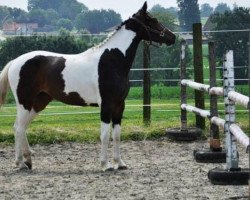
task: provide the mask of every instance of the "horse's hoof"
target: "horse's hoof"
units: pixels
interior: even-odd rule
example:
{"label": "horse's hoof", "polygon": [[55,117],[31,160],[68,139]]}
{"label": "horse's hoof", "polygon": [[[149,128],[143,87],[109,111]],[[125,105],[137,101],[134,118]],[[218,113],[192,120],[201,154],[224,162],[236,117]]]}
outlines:
{"label": "horse's hoof", "polygon": [[109,162],[105,163],[107,162],[101,162],[102,171],[104,172],[109,171],[114,171],[114,169],[113,165]]}
{"label": "horse's hoof", "polygon": [[32,164],[30,162],[26,161],[24,163],[28,168],[30,171],[32,168]]}
{"label": "horse's hoof", "polygon": [[108,172],[116,170],[111,166],[103,168],[102,169],[103,172]]}
{"label": "horse's hoof", "polygon": [[36,152],[34,150],[30,149],[30,153],[33,157],[34,156]]}
{"label": "horse's hoof", "polygon": [[17,166],[19,171],[24,171],[29,170],[29,169],[28,165],[23,162],[21,163]]}
{"label": "horse's hoof", "polygon": [[105,170],[106,171],[114,171],[114,168],[112,167],[110,167]]}
{"label": "horse's hoof", "polygon": [[120,166],[119,165],[118,170],[127,170],[128,168],[126,165],[124,166]]}

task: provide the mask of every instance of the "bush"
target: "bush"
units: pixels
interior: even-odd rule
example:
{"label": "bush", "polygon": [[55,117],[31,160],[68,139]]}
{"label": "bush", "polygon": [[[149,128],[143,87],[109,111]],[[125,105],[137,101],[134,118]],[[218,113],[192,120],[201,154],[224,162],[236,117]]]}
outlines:
{"label": "bush", "polygon": [[8,38],[0,44],[0,70],[10,61],[23,54],[31,51],[40,50],[50,51],[59,53],[70,54],[78,53],[82,52],[88,48],[88,46],[85,41],[82,41],[81,38],[74,38],[76,37],[70,35],[70,33],[65,30],[61,30],[59,36],[40,36],[36,35],[29,37],[20,36],[18,37],[14,37]]}

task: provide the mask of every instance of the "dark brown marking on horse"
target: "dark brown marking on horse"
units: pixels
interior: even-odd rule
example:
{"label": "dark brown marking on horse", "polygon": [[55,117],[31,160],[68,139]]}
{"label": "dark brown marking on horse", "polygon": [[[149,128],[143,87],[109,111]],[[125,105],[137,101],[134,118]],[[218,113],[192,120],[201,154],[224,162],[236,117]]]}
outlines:
{"label": "dark brown marking on horse", "polygon": [[41,111],[47,106],[49,102],[55,99],[70,105],[86,106],[86,102],[81,98],[79,94],[75,92],[71,92],[68,94],[64,94],[65,82],[61,74],[65,66],[66,59],[62,57],[50,56],[46,56],[38,55],[26,61],[22,67],[20,73],[20,78],[17,89],[17,95],[19,103],[24,106],[25,109],[31,111],[32,107],[37,113]]}

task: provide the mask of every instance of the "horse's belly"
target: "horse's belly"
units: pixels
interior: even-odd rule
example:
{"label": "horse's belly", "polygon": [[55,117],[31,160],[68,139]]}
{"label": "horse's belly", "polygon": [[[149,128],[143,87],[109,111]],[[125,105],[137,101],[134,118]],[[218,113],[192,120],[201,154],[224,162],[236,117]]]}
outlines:
{"label": "horse's belly", "polygon": [[64,93],[68,96],[73,93],[77,93],[80,97],[86,104],[87,105],[96,104],[100,105],[101,101],[99,90],[98,81],[98,79],[97,70],[96,73],[93,71],[89,73],[87,72],[89,71],[81,72],[82,71],[76,72],[71,72],[63,71],[63,78],[65,82]]}
{"label": "horse's belly", "polygon": [[96,87],[96,85],[84,84],[86,85],[82,84],[84,85],[83,88],[79,88],[79,90],[77,91],[82,98],[83,98],[87,105],[94,104],[99,104],[100,102],[100,96],[98,91]]}

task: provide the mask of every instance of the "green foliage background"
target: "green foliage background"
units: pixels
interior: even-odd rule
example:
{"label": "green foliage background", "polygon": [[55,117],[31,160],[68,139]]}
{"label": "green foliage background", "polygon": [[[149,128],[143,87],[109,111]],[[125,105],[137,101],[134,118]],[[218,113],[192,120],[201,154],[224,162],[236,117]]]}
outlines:
{"label": "green foliage background", "polygon": [[[234,50],[234,66],[249,66],[249,36],[250,32],[244,31],[240,32],[238,31],[236,32],[232,32],[212,33],[210,38],[216,42],[216,55],[218,59],[220,65],[222,65],[223,60],[223,56],[227,50]],[[250,29],[250,8],[245,8],[239,7],[231,11],[227,11],[223,13],[216,13],[211,17],[212,21],[215,25],[214,30],[239,30]],[[235,78],[237,79],[248,78],[248,72],[247,68],[242,68],[235,71]],[[236,82],[242,84],[242,81],[238,81]]]}
{"label": "green foliage background", "polygon": [[65,30],[61,30],[61,31],[58,37],[52,36],[40,36],[36,35],[29,37],[22,36],[18,37],[12,37],[8,38],[2,42],[1,41],[0,48],[0,69],[6,64],[13,59],[23,54],[31,51],[40,50],[50,51],[59,53],[72,54],[81,52],[85,50],[89,47],[84,38],[71,36],[70,33]]}

